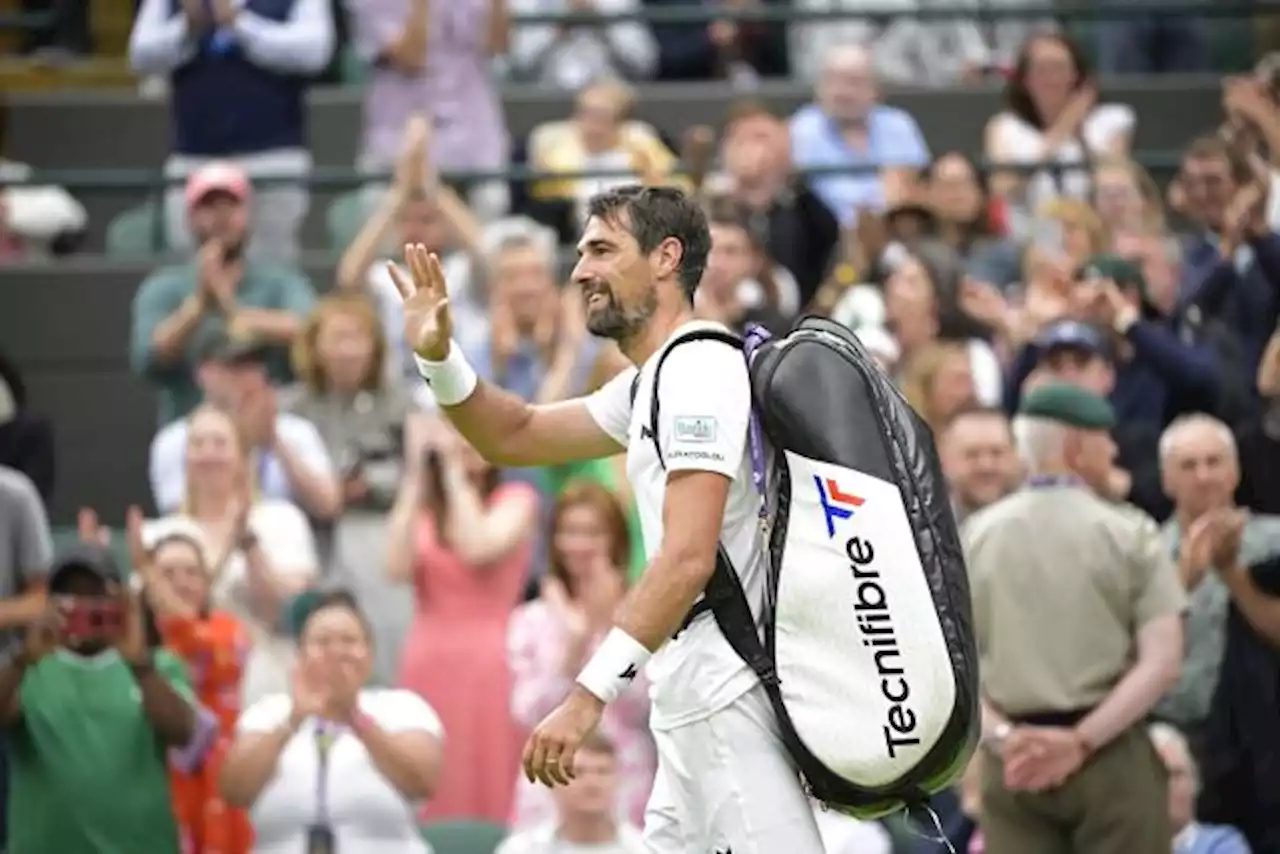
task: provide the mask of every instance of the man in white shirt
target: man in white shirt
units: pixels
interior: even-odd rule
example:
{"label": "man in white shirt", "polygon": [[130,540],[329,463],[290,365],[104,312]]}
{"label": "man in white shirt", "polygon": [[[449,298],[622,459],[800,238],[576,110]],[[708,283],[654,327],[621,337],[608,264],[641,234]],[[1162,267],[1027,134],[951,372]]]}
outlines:
{"label": "man in white shirt", "polygon": [[751,392],[744,356],[737,348],[705,339],[676,346],[662,365],[656,438],[650,420],[656,366],[667,348],[690,331],[725,327],[693,319],[692,302],[710,250],[709,227],[699,206],[674,188],[627,186],[592,199],[572,283],[583,290],[588,331],[614,340],[637,369],[624,371],[591,396],[538,407],[479,379],[458,346],[452,346],[446,284],[437,259],[420,246],[405,247],[411,276],[395,276],[405,302],[405,334],[443,411],[483,456],[505,467],[551,465],[615,455],[626,448],[628,473],[638,505],[649,564],[618,613],[617,623],[588,663],[567,700],[535,729],[523,753],[526,775],[556,787],[574,777],[574,754],[599,721],[603,707],[646,665],[653,686],[651,722],[660,761],[643,833],[652,854],[778,854],[822,854],[822,842],[796,770],[783,745],[769,701],[754,672],[735,654],[708,611],[688,618],[712,574],[722,543],[754,608],[763,602],[764,554],[756,523],[761,500],[754,490],[747,444]]}
{"label": "man in white shirt", "polygon": [[[276,410],[273,447],[260,450],[256,457],[255,485],[261,496],[292,501],[318,518],[333,518],[341,509],[337,473],[318,430],[312,422],[299,416]],[[207,402],[230,413],[237,412],[237,373],[262,374],[262,369],[252,345],[232,340],[224,334],[214,333],[203,345],[195,376]],[[185,418],[171,422],[153,438],[149,456],[149,476],[155,505],[162,514],[178,512],[183,502],[186,490],[187,422]],[[273,394],[262,375],[258,384]]]}

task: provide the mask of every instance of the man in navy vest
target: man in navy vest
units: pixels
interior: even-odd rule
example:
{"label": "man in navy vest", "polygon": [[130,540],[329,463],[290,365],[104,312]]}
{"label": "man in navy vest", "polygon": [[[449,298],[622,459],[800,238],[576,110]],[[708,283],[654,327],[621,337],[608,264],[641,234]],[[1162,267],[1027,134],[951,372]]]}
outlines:
{"label": "man in navy vest", "polygon": [[[313,166],[307,143],[305,93],[308,77],[323,71],[334,49],[334,22],[329,0],[143,0],[130,39],[130,62],[137,73],[170,77],[173,141],[165,172],[171,178],[183,178],[210,160],[233,160],[263,185],[257,194],[251,253],[291,261],[297,254],[297,231],[310,203],[305,181]],[[169,243],[176,248],[191,248],[182,188],[175,184],[165,200]],[[299,184],[267,183],[268,178],[303,179]]]}

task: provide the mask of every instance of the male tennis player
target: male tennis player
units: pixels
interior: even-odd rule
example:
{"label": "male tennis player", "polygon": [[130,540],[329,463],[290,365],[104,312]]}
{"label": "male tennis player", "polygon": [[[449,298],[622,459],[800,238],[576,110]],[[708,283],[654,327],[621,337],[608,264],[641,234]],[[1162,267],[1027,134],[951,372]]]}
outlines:
{"label": "male tennis player", "polygon": [[[603,707],[646,665],[653,685],[651,723],[658,750],[658,772],[644,827],[647,848],[655,854],[822,854],[814,815],[777,730],[772,708],[754,673],[732,650],[708,612],[681,626],[712,574],[718,545],[723,542],[752,603],[763,603],[764,566],[747,442],[751,392],[743,354],[725,343],[703,340],[680,345],[667,357],[655,390],[654,369],[664,347],[684,333],[710,325],[693,319],[692,301],[710,251],[709,225],[697,204],[675,189],[628,186],[592,198],[572,280],[583,292],[588,330],[614,340],[641,373],[632,406],[633,369],[625,371],[588,397],[537,407],[480,379],[451,340],[447,289],[438,259],[419,245],[405,248],[410,277],[392,265],[392,274],[405,300],[405,331],[424,377],[449,418],[483,456],[500,465],[518,467],[551,465],[627,452],[627,468],[638,503],[649,565],[619,611],[617,622],[577,678],[573,693],[531,734],[523,755],[525,774],[554,787],[572,779],[575,750],[600,719]],[[666,468],[659,460],[650,431],[650,400],[659,394],[658,438]]]}

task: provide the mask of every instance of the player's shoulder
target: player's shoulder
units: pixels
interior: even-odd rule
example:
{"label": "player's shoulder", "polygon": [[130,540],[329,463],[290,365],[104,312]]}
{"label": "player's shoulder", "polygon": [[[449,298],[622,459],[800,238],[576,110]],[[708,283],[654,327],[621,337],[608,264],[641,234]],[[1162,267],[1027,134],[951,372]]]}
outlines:
{"label": "player's shoulder", "polygon": [[722,324],[703,321],[688,324],[673,335],[664,346],[659,358],[662,364],[662,380],[665,385],[669,376],[694,385],[711,385],[723,380],[727,376],[746,376],[746,364],[739,337]]}

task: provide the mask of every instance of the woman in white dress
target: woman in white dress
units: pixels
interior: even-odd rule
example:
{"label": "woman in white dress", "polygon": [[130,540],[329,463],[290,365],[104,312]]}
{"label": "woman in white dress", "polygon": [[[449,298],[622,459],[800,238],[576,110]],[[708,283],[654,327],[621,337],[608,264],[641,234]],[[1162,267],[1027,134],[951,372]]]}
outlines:
{"label": "woman in white dress", "polygon": [[233,612],[245,625],[252,644],[241,685],[243,709],[265,696],[286,689],[296,646],[280,618],[285,603],[312,583],[317,574],[318,563],[312,533],[305,515],[289,501],[259,498],[254,487],[252,459],[230,416],[206,404],[188,416],[186,493],[180,512],[196,523],[213,558],[212,606]]}
{"label": "woman in white dress", "polygon": [[430,796],[439,778],[443,733],[438,716],[420,696],[404,690],[363,688],[372,668],[372,634],[351,593],[336,591],[317,595],[301,625],[299,659],[290,692],[268,696],[243,713],[222,770],[221,790],[228,803],[249,809],[256,836],[254,854],[294,854],[318,850],[360,854],[428,854],[415,822],[415,805]]}
{"label": "woman in white dress", "polygon": [[1080,48],[1062,34],[1048,33],[1031,38],[1024,47],[1005,90],[1005,108],[986,123],[984,153],[991,162],[1046,167],[1033,172],[997,171],[991,176],[991,193],[1008,200],[1015,236],[1027,237],[1030,213],[1038,210],[1045,201],[1063,195],[1086,198],[1090,190],[1090,163],[1101,158],[1127,157],[1136,123],[1135,111],[1126,104],[1102,104]]}

